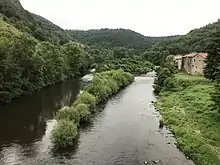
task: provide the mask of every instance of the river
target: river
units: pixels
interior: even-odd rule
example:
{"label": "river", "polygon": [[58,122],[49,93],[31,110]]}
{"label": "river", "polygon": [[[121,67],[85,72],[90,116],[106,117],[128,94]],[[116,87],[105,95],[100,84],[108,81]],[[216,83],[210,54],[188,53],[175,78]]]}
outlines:
{"label": "river", "polygon": [[54,165],[63,164],[67,165],[71,164],[82,165],[137,165],[141,164],[178,165],[193,165],[193,163],[189,160],[176,148],[173,136],[168,130],[159,128],[159,114],[155,109],[152,103],[155,99],[153,92],[153,77],[147,75],[140,77],[136,77],[134,82],[128,87],[107,102],[101,111],[97,113],[93,119],[91,124],[80,129],[80,134],[75,147],[64,151],[53,151],[50,141],[50,134],[55,122],[54,117],[56,111],[63,106],[68,106],[76,98],[79,93],[83,83],[80,81],[68,81],[64,83],[52,86],[34,94],[14,101],[6,106],[0,108],[0,165]]}

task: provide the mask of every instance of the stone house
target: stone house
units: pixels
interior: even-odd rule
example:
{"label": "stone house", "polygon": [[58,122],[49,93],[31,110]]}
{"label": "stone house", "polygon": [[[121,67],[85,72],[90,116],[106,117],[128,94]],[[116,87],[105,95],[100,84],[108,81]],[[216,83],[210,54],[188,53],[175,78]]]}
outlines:
{"label": "stone house", "polygon": [[176,55],[174,58],[176,67],[179,71],[180,70],[182,69],[182,57],[184,56],[180,55]]}
{"label": "stone house", "polygon": [[202,75],[204,74],[205,62],[205,58],[209,55],[206,53],[198,53],[194,52],[183,56],[182,59],[182,70],[186,71],[188,74],[195,75]]}

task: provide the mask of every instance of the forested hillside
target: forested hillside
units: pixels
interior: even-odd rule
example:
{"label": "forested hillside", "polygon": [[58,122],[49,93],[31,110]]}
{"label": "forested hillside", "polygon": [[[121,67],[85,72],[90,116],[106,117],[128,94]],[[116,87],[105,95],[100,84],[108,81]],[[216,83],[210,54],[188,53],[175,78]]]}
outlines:
{"label": "forested hillside", "polygon": [[143,51],[148,48],[152,47],[153,44],[164,42],[162,41],[168,40],[172,38],[175,38],[175,36],[167,37],[147,37],[136,32],[131,30],[125,29],[102,29],[98,30],[90,30],[86,31],[74,30],[67,30],[67,31],[72,37],[73,38],[82,43],[90,45],[101,45],[107,48],[122,47],[133,50],[135,50],[135,52],[139,52]]}
{"label": "forested hillside", "polygon": [[64,30],[46,19],[42,17],[29,12],[25,10],[24,9],[21,4],[19,0],[0,0],[0,17],[4,17],[4,21],[11,24],[21,31],[29,33],[37,39],[41,41],[48,41],[54,44],[63,44],[68,42],[71,38]]}
{"label": "forested hillside", "polygon": [[85,74],[87,70],[93,62],[93,58],[87,53],[84,50],[81,46],[77,44],[72,42],[62,45],[54,45],[50,43],[45,41],[41,42],[36,39],[28,33],[22,32],[17,29],[11,25],[7,23],[0,19],[0,103],[6,103],[17,97],[21,96],[19,95],[29,94],[46,86],[53,84],[58,83],[69,78],[80,76]]}
{"label": "forested hillside", "polygon": [[184,54],[192,52],[207,52],[210,46],[216,44],[216,40],[220,37],[220,32],[219,34],[220,28],[220,22],[215,22],[217,23],[209,24],[201,28],[192,30],[188,34],[181,36],[176,36],[176,37],[158,44],[156,44],[151,48],[146,50],[144,54],[143,55],[144,59],[149,60],[154,63],[158,65],[163,64],[165,59],[168,55],[171,55]]}
{"label": "forested hillside", "polygon": [[73,43],[71,37],[61,28],[55,25],[49,21],[41,17],[24,10],[19,1],[17,0],[0,0],[0,104],[5,104],[18,97],[25,94],[29,94],[44,87],[63,81],[70,78],[73,78],[84,75],[93,63],[98,63],[102,62],[106,59],[113,57],[113,50],[104,49],[99,47],[90,47],[77,43]]}

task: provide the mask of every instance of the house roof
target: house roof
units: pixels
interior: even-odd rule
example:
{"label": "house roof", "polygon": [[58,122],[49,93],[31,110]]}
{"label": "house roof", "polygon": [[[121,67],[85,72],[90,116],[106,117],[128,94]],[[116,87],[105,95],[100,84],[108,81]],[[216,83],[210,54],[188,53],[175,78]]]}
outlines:
{"label": "house roof", "polygon": [[203,58],[206,58],[208,55],[208,53],[199,53],[199,56]]}
{"label": "house roof", "polygon": [[195,52],[182,56],[185,57],[196,57],[194,56],[198,55],[203,58],[206,58],[208,55],[208,53],[200,53]]}
{"label": "house roof", "polygon": [[183,56],[181,55],[177,55],[173,58],[176,60],[178,60],[182,59]]}
{"label": "house roof", "polygon": [[197,55],[199,53],[194,52],[192,53],[190,53],[183,56],[184,57],[193,57]]}

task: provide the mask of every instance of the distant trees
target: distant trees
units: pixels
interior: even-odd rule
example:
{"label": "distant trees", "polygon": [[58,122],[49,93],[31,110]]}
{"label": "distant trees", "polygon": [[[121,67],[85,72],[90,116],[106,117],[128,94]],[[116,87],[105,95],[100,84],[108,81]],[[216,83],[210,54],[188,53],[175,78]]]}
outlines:
{"label": "distant trees", "polygon": [[95,30],[82,31],[78,30],[67,30],[67,32],[71,37],[84,44],[96,46],[100,46],[100,45],[104,48],[110,49],[117,48],[126,48],[124,49],[131,51],[133,55],[134,54],[138,55],[142,53],[144,50],[149,48],[153,46],[154,44],[163,42],[163,41],[171,38],[173,37],[147,37],[131,30],[125,29],[99,29]]}
{"label": "distant trees", "polygon": [[132,74],[136,75],[145,74],[154,69],[154,65],[147,61],[145,61],[138,59],[126,58],[122,58],[120,59],[106,60],[106,61],[97,65],[96,70],[98,72],[113,70],[122,69],[126,72],[132,73]]}
{"label": "distant trees", "polygon": [[196,29],[191,31],[187,34],[182,36],[178,36],[164,40],[164,42],[154,45],[150,48],[145,51],[142,55],[143,59],[144,59],[148,60],[156,65],[163,65],[165,60],[167,56],[171,55],[184,54],[192,52],[206,52],[211,53],[212,46],[214,46],[213,43],[217,43],[220,41],[216,42],[220,37],[220,32],[219,34],[220,28],[220,22],[215,22],[217,23],[210,24],[199,29]]}

